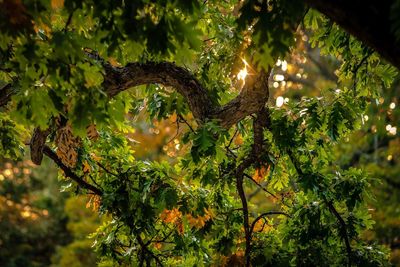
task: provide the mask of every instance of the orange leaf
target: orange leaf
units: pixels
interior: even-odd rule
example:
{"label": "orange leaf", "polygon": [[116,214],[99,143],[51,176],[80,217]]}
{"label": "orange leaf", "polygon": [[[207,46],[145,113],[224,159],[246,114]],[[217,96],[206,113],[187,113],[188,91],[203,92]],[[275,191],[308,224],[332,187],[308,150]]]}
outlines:
{"label": "orange leaf", "polygon": [[83,172],[85,173],[89,173],[91,171],[91,167],[86,159],[83,164]]}
{"label": "orange leaf", "polygon": [[86,208],[88,208],[92,207],[93,212],[94,211],[98,211],[99,207],[100,207],[101,201],[100,197],[96,195],[94,195],[90,197],[89,200],[86,205]]}
{"label": "orange leaf", "polygon": [[180,235],[183,235],[184,231],[184,227],[181,219],[179,219],[177,223],[176,223],[178,231]]}
{"label": "orange leaf", "polygon": [[111,65],[117,67],[122,65],[113,57],[109,57],[108,60]]}
{"label": "orange leaf", "polygon": [[186,217],[190,226],[195,228],[200,229],[204,227],[206,222],[210,220],[213,216],[213,214],[211,210],[207,209],[205,209],[205,213],[203,216],[199,216],[195,217],[190,214],[187,214]]}
{"label": "orange leaf", "polygon": [[63,7],[64,5],[64,0],[51,0],[51,5],[52,9],[59,9]]}
{"label": "orange leaf", "polygon": [[156,242],[155,244],[154,242],[154,247],[158,250],[160,250],[162,247],[162,243],[158,242]]}
{"label": "orange leaf", "polygon": [[267,166],[267,168],[264,167],[266,166],[262,166],[261,168],[255,170],[255,172],[252,178],[258,183],[261,183],[267,175],[269,173],[270,167],[271,166]]}
{"label": "orange leaf", "polygon": [[160,217],[163,222],[168,223],[175,223],[182,217],[182,213],[176,208],[175,208],[171,210],[166,209],[161,213]]}
{"label": "orange leaf", "polygon": [[243,143],[243,139],[241,135],[242,134],[238,134],[235,138],[234,140],[234,144],[237,145],[242,145]]}

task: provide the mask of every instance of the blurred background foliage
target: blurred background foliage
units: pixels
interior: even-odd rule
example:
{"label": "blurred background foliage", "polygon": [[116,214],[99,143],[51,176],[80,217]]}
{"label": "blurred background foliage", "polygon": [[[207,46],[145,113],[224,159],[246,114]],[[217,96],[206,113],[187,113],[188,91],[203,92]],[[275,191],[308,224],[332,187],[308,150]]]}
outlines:
{"label": "blurred background foliage", "polygon": [[[92,249],[93,240],[88,237],[108,218],[100,218],[97,212],[96,201],[85,196],[77,196],[69,192],[60,192],[60,188],[65,185],[65,181],[58,180],[56,167],[46,161],[40,167],[36,167],[28,160],[14,162],[2,157],[0,164],[0,266],[12,267],[17,266],[94,266],[98,260]],[[375,224],[373,230],[366,231],[363,236],[373,244],[376,243],[384,245],[391,249],[391,262],[400,267],[400,139],[397,130],[400,113],[399,109],[400,81],[399,76],[390,89],[380,92],[381,96],[369,105],[368,111],[359,118],[361,129],[350,135],[345,141],[334,148],[336,162],[331,164],[347,168],[354,166],[365,169],[374,180],[370,189],[375,197],[367,200]],[[321,92],[332,91],[340,94],[340,88],[335,88],[338,79],[335,74],[342,60],[331,55],[325,55],[311,46],[307,31],[300,28],[297,34],[297,44],[288,57],[276,62],[270,81],[272,90],[271,104],[282,108],[305,96],[321,96]],[[176,157],[187,152],[187,147],[180,143],[185,128],[195,121],[189,116],[183,118],[175,115],[163,120],[148,120],[149,103],[145,103],[139,109],[131,113],[134,132],[128,136],[138,158],[143,159],[176,161]],[[264,192],[249,185],[247,193],[255,212],[273,208],[277,199],[284,200],[290,192],[281,192],[278,185],[277,193],[266,202]],[[239,133],[234,140],[235,145],[241,145],[243,141]],[[270,181],[266,180],[262,184],[267,186]]]}

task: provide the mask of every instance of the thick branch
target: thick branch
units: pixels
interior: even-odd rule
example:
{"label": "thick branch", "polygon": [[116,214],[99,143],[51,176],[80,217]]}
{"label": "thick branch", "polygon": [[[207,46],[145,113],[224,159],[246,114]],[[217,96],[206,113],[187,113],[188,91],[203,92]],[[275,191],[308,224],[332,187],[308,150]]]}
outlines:
{"label": "thick branch", "polygon": [[170,62],[162,62],[158,63],[154,62],[149,62],[145,63],[130,63],[123,67],[114,67],[107,63],[103,65],[105,69],[105,80],[103,85],[108,95],[112,97],[123,91],[136,86],[150,84],[160,84],[166,86],[175,88],[186,100],[195,118],[202,122],[209,118],[213,110],[212,102],[207,91],[193,75],[186,69],[178,66]]}
{"label": "thick branch", "polygon": [[217,109],[215,113],[212,116],[212,117],[220,120],[223,127],[228,128],[243,119],[247,116],[258,112],[264,107],[267,101],[269,96],[268,81],[270,73],[270,70],[266,71],[262,70],[258,75],[254,77],[250,76],[246,79],[246,83],[244,87],[238,96],[234,99],[225,105]]}
{"label": "thick branch", "polygon": [[[243,225],[245,233],[246,246],[245,253],[246,266],[250,266],[251,237],[251,229],[249,221],[249,215],[247,199],[244,190],[243,185],[243,181],[246,169],[250,167],[254,164],[260,163],[261,159],[260,158],[263,152],[264,145],[264,139],[263,130],[270,122],[268,110],[266,109],[265,104],[258,110],[257,117],[253,121],[253,140],[254,138],[252,149],[248,155],[239,165],[236,169],[235,175],[236,177],[236,186],[238,194],[241,200],[242,205],[243,219]],[[267,94],[268,97],[268,88],[266,88]]]}
{"label": "thick branch", "polygon": [[108,95],[112,97],[123,91],[136,86],[148,84],[160,84],[166,86],[175,88],[186,100],[194,116],[198,121],[203,122],[209,119],[214,119],[219,120],[222,127],[229,128],[233,125],[249,115],[257,112],[264,106],[268,99],[268,80],[270,72],[261,71],[257,76],[248,76],[244,87],[239,95],[224,106],[213,105],[213,102],[207,91],[190,71],[171,62],[162,62],[130,63],[123,67],[115,67],[105,61],[95,52],[86,52],[88,56],[101,62],[105,70],[105,80],[103,85]]}

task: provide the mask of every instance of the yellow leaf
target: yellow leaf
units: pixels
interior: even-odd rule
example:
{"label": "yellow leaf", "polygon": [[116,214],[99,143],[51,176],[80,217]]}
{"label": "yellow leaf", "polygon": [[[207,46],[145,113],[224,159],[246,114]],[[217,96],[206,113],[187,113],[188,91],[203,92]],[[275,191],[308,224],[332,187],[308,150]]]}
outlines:
{"label": "yellow leaf", "polygon": [[270,231],[273,227],[269,224],[269,221],[266,222],[262,220],[258,220],[254,227],[254,232],[262,232],[266,233]]}
{"label": "yellow leaf", "polygon": [[174,113],[169,117],[170,122],[175,123],[177,120],[177,115],[178,114]]}

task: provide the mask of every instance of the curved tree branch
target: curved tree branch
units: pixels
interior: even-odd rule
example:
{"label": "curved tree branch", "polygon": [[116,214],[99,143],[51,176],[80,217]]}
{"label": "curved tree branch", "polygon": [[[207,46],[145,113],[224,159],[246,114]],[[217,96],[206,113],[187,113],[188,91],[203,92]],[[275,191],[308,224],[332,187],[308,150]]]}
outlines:
{"label": "curved tree branch", "polygon": [[108,95],[112,97],[121,92],[136,86],[150,84],[160,84],[164,86],[175,88],[186,100],[193,115],[199,122],[203,122],[209,119],[214,119],[219,120],[222,127],[229,128],[242,119],[251,114],[258,112],[265,104],[268,99],[268,81],[270,70],[266,71],[261,70],[258,75],[252,76],[248,76],[244,87],[238,96],[222,107],[215,105],[210,96],[207,89],[202,86],[200,82],[190,71],[171,62],[159,62],[129,63],[124,67],[117,67],[113,66],[102,58],[96,51],[85,49],[87,56],[100,62],[103,66],[105,71],[103,87]]}
{"label": "curved tree branch", "polygon": [[186,69],[178,66],[171,62],[148,62],[144,63],[130,63],[123,67],[114,67],[107,63],[103,64],[105,71],[105,78],[103,86],[107,94],[112,97],[123,91],[136,86],[150,84],[160,84],[166,86],[175,88],[186,100],[195,118],[200,121],[204,121],[211,116],[210,115],[214,109],[211,99],[207,91],[193,75]]}
{"label": "curved tree branch", "polygon": [[123,67],[115,67],[103,61],[103,65],[105,70],[105,80],[103,85],[107,94],[112,97],[123,91],[136,86],[147,84],[160,84],[166,86],[175,88],[186,100],[194,116],[198,121],[203,122],[209,119],[214,119],[219,120],[222,127],[229,128],[233,125],[249,115],[258,112],[265,104],[268,98],[268,80],[270,72],[261,71],[258,75],[246,78],[246,84],[238,96],[222,107],[213,105],[213,102],[207,91],[194,76],[186,69],[178,66],[174,63],[170,62],[162,62],[130,63]]}
{"label": "curved tree branch", "polygon": [[[103,65],[105,73],[103,86],[105,91],[111,99],[119,93],[133,87],[148,84],[160,84],[166,86],[175,88],[186,100],[193,115],[196,119],[200,123],[210,119],[215,119],[220,122],[221,126],[227,129],[247,116],[251,114],[256,113],[263,109],[269,97],[268,86],[268,79],[271,71],[261,71],[258,75],[247,77],[245,85],[239,95],[224,106],[213,105],[213,101],[207,91],[190,71],[171,62],[162,62],[130,63],[123,67],[115,67],[100,57],[96,51],[86,49],[85,53],[89,57],[99,62]],[[42,131],[35,129],[30,145],[31,147],[32,161],[37,164],[40,164],[42,157],[42,150],[49,131]]]}

